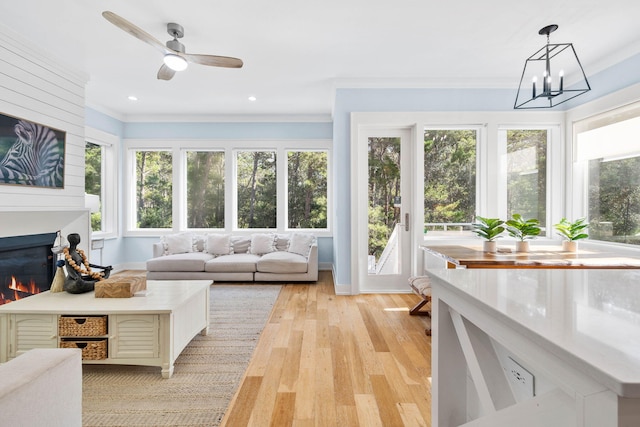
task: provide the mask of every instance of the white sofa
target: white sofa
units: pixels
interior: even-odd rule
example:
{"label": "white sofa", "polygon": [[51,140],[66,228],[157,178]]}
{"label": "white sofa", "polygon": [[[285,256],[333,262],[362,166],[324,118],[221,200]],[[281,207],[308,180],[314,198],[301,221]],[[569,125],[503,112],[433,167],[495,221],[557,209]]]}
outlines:
{"label": "white sofa", "polygon": [[19,427],[82,427],[82,370],[81,349],[32,349],[9,361],[0,365],[0,425]]}
{"label": "white sofa", "polygon": [[310,233],[291,233],[287,234],[267,233],[256,233],[248,235],[180,233],[161,237],[161,241],[153,244],[153,258],[146,262],[147,276],[148,280],[191,280],[210,279],[214,281],[295,281],[315,282],[318,277],[318,262],[317,239]]}

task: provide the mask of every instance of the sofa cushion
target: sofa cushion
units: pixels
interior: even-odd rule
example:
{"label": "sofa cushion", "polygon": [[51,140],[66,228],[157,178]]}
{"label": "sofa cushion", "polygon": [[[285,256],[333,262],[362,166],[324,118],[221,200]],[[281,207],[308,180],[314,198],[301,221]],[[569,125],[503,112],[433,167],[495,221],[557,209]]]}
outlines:
{"label": "sofa cushion", "polygon": [[188,253],[193,251],[193,238],[191,233],[180,233],[178,234],[174,234],[162,236],[161,240],[162,240],[164,246],[165,254],[169,255],[173,254]]}
{"label": "sofa cushion", "polygon": [[229,234],[210,234],[206,236],[205,245],[205,252],[216,256],[232,254],[231,235]]}
{"label": "sofa cushion", "polygon": [[300,233],[293,233],[289,243],[288,252],[301,255],[307,257],[309,254],[310,249],[314,241],[314,237],[312,234]]}
{"label": "sofa cushion", "polygon": [[275,251],[275,234],[271,233],[257,233],[251,235],[251,244],[249,252],[252,254],[261,255]]}
{"label": "sofa cushion", "polygon": [[283,251],[278,251],[261,256],[257,263],[257,271],[268,273],[306,273],[308,265],[306,257],[294,253]]}
{"label": "sofa cushion", "polygon": [[149,271],[205,271],[205,262],[213,259],[213,255],[200,252],[192,252],[190,253],[176,254],[158,257],[151,259],[146,262],[146,269]]}
{"label": "sofa cushion", "polygon": [[257,255],[251,254],[234,254],[230,255],[226,255],[217,257],[207,261],[203,269],[208,272],[223,272],[227,273],[242,272],[256,272],[256,262],[261,258]]}

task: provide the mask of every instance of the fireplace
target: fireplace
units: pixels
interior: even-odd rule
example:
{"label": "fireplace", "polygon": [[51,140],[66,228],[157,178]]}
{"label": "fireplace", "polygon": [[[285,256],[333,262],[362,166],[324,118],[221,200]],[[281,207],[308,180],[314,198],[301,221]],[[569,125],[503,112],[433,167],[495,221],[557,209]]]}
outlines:
{"label": "fireplace", "polygon": [[50,289],[55,270],[55,257],[51,250],[56,236],[56,232],[33,235],[17,236],[0,238],[0,305],[30,296]]}

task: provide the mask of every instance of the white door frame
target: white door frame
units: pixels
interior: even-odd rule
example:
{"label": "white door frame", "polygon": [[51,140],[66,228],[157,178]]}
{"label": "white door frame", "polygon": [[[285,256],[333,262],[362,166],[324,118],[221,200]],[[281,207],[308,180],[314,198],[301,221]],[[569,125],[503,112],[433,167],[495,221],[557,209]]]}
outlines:
{"label": "white door frame", "polygon": [[[352,191],[351,212],[351,267],[352,294],[367,293],[401,293],[410,291],[406,279],[416,271],[417,257],[417,231],[422,236],[422,226],[423,220],[421,216],[422,196],[418,191],[416,171],[419,171],[417,159],[424,148],[418,142],[417,124],[400,125],[396,123],[384,124],[362,120],[366,114],[352,113],[351,142],[351,187]],[[368,274],[367,264],[368,252],[368,187],[368,137],[373,136],[400,136],[405,143],[402,154],[403,164],[402,169],[406,171],[408,194],[403,194],[401,216],[404,225],[405,213],[409,214],[409,231],[402,233],[402,258],[404,262],[399,275],[389,275],[374,277]]]}

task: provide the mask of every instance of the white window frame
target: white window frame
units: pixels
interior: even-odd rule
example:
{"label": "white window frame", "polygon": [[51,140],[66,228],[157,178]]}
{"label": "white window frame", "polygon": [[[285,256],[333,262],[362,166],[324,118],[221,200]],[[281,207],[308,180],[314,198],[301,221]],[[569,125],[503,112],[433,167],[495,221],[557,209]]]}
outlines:
{"label": "white window frame", "polygon": [[[284,208],[284,215],[278,215],[278,222],[282,221],[282,226],[278,223],[278,227],[283,229],[288,232],[309,232],[316,233],[319,231],[329,231],[331,228],[331,219],[332,217],[330,207],[332,198],[331,191],[331,178],[332,174],[331,167],[331,152],[329,148],[299,148],[297,147],[284,149],[283,155],[285,159],[283,167],[284,183],[285,190],[281,192],[279,190],[278,195],[282,194],[284,198],[283,204]],[[326,154],[327,158],[327,196],[327,229],[303,228],[289,228],[288,207],[289,194],[288,177],[288,154],[292,152],[321,152]],[[280,206],[280,199],[277,204]]]}
{"label": "white window frame", "polygon": [[[186,231],[222,232],[244,234],[259,233],[262,229],[237,229],[236,151],[275,151],[277,167],[277,220],[275,229],[263,229],[267,232],[280,232],[309,231],[320,237],[332,237],[333,193],[332,140],[269,140],[263,141],[249,140],[147,140],[128,139],[123,141],[125,156],[123,171],[124,203],[124,236],[157,236]],[[326,229],[286,229],[287,200],[286,153],[290,151],[304,151],[327,151],[327,212],[328,220]],[[187,229],[186,212],[186,151],[225,151],[225,229]],[[171,151],[173,158],[173,200],[178,202],[173,204],[173,229],[135,229],[135,158],[132,153],[139,150],[158,151]]]}
{"label": "white window frame", "polygon": [[[589,169],[588,167],[589,159],[581,158],[579,143],[578,135],[583,132],[597,129],[624,121],[630,119],[640,117],[640,100],[584,118],[573,122],[572,131],[571,157],[572,175],[572,184],[574,188],[570,204],[571,210],[566,216],[569,218],[575,218],[586,217],[588,222],[589,202]],[[589,240],[595,242],[605,245],[627,248],[637,249],[637,245],[600,240],[595,240],[590,237]],[[621,157],[632,154],[632,152],[622,153],[617,152],[612,154],[612,157]],[[640,149],[638,149],[635,153],[640,154]]]}
{"label": "white window frame", "polygon": [[119,137],[90,127],[85,127],[85,143],[89,143],[97,145],[101,147],[101,201],[102,231],[92,231],[92,238],[98,238],[103,239],[112,238],[116,238],[118,234],[118,166]]}
{"label": "white window frame", "polygon": [[559,206],[562,206],[562,185],[557,185],[556,182],[563,182],[563,177],[560,173],[562,166],[562,158],[563,146],[561,138],[561,126],[557,124],[510,124],[506,125],[498,125],[497,132],[497,146],[500,169],[498,184],[498,214],[500,218],[507,219],[507,144],[507,130],[547,130],[546,162],[547,160],[546,177],[547,185],[545,199],[546,207],[545,234],[539,236],[551,238],[554,233],[552,224]]}

